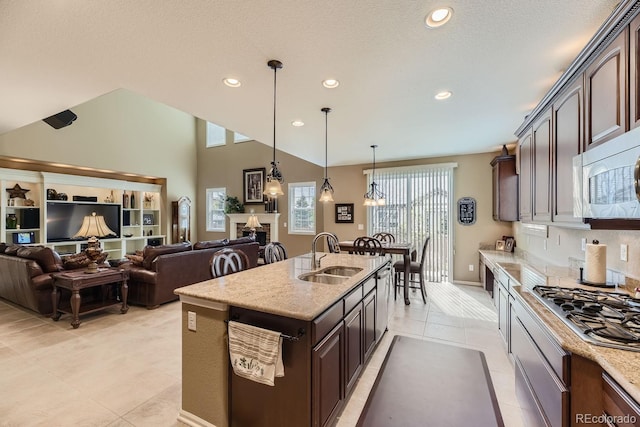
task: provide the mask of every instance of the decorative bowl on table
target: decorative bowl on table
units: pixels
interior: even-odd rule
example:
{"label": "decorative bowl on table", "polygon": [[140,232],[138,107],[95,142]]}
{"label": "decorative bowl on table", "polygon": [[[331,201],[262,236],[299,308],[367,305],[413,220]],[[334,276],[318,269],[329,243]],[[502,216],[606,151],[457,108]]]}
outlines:
{"label": "decorative bowl on table", "polygon": [[127,238],[134,236],[132,235],[134,234],[129,233],[125,234],[122,235]]}

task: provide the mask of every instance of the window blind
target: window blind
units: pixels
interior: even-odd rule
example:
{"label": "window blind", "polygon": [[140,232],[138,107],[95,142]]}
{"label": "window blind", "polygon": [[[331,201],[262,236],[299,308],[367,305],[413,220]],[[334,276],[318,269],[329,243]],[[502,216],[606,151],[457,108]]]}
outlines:
{"label": "window blind", "polygon": [[[368,234],[372,235],[377,232],[388,232],[394,234],[397,242],[411,242],[417,250],[417,262],[421,260],[422,250],[426,237],[430,237],[425,263],[425,277],[430,281],[446,281],[450,278],[452,251],[451,229],[453,186],[453,168],[458,166],[454,163],[413,167],[376,169],[374,178],[379,188],[385,195],[386,205],[368,207]],[[367,170],[367,188],[371,184],[372,178],[371,170]]]}

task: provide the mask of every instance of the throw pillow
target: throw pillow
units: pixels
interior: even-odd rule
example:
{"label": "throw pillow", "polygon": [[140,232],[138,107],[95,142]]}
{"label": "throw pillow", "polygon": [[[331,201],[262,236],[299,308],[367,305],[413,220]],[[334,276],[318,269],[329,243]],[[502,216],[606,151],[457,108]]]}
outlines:
{"label": "throw pillow", "polygon": [[236,239],[228,241],[228,245],[234,245],[246,243],[251,243],[256,241],[250,237],[241,237]]}
{"label": "throw pillow", "polygon": [[19,250],[22,246],[20,245],[10,245],[6,247],[4,253],[7,255],[13,256],[17,256],[18,249]]}
{"label": "throw pillow", "polygon": [[62,269],[57,261],[53,250],[47,247],[39,246],[22,246],[17,251],[17,256],[22,258],[31,259],[37,262],[41,267],[45,273],[57,272]]}
{"label": "throw pillow", "polygon": [[130,260],[132,264],[138,266],[142,266],[143,264],[144,257],[143,256],[143,251],[139,250],[136,250],[135,254],[126,254],[125,257]]}

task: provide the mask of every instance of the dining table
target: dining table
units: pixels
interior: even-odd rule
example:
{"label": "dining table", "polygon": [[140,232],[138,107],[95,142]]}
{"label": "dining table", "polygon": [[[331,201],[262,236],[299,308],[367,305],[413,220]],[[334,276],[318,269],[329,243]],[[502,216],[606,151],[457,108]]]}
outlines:
{"label": "dining table", "polygon": [[[405,305],[410,305],[409,294],[411,256],[414,246],[412,243],[400,242],[394,242],[390,243],[381,241],[382,245],[380,249],[381,255],[388,254],[397,254],[403,256],[404,272],[404,297]],[[351,253],[355,252],[354,241],[344,240],[346,241],[339,241],[340,250]],[[367,252],[376,251],[376,248],[367,249]]]}

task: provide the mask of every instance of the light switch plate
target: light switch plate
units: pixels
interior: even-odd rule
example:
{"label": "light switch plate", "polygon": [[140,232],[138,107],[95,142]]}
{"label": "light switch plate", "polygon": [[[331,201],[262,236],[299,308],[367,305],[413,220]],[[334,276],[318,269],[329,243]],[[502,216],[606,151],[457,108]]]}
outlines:
{"label": "light switch plate", "polygon": [[196,313],[192,311],[188,311],[188,329],[192,331],[196,331]]}
{"label": "light switch plate", "polygon": [[364,225],[362,224],[358,224],[358,230],[362,230],[364,229]]}
{"label": "light switch plate", "polygon": [[620,247],[620,260],[625,262],[628,261],[628,245],[624,244],[621,244]]}

